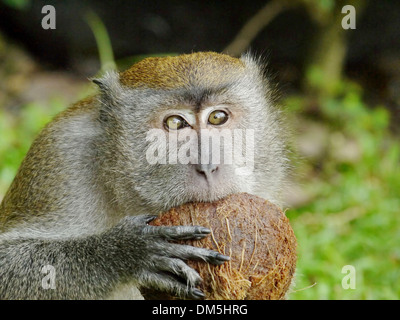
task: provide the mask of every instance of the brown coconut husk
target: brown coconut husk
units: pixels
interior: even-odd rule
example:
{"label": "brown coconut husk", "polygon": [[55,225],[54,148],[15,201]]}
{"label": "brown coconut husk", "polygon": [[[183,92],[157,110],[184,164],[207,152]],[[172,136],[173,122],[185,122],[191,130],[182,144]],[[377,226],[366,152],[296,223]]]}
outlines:
{"label": "brown coconut husk", "polygon": [[[182,241],[182,243],[214,250],[231,257],[231,260],[220,266],[216,266],[203,262],[189,260],[188,264],[199,272],[204,282],[198,287],[205,293],[207,299],[239,300],[246,299],[254,300],[275,299],[284,299],[289,288],[295,271],[297,257],[296,252],[296,239],[288,219],[279,207],[264,199],[250,194],[242,193],[233,195],[212,203],[188,203],[164,213],[150,224],[155,225],[198,225],[206,227],[212,230],[211,235],[205,239],[199,240]],[[145,298],[155,298],[160,299],[171,298],[159,293],[146,291],[144,294]]]}

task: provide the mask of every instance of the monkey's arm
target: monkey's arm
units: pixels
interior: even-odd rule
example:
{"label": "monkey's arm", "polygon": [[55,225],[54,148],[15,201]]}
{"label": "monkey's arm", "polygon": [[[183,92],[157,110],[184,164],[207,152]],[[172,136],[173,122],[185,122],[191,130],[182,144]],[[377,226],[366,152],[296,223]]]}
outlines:
{"label": "monkey's arm", "polygon": [[[0,299],[92,299],[104,297],[118,281],[119,276],[110,261],[106,261],[106,256],[99,237],[90,237],[85,239],[75,240],[52,240],[24,239],[3,241],[0,245]],[[47,283],[46,276],[50,276],[49,282],[54,289],[46,288],[42,283]],[[42,273],[42,269],[47,265],[54,271]]]}
{"label": "monkey's arm", "polygon": [[[202,260],[219,265],[229,259],[215,251],[170,243],[166,240],[201,239],[209,233],[208,229],[200,227],[154,227],[147,224],[155,216],[137,216],[125,218],[113,228],[102,234],[79,239],[57,240],[29,239],[19,239],[0,242],[0,299],[97,299],[106,298],[118,284],[134,280],[139,287],[146,287],[173,293],[179,296],[197,299],[202,298],[203,294],[195,286],[201,280],[196,271],[187,266],[183,260]],[[42,267],[50,265],[54,273],[42,273]],[[48,281],[56,287],[46,289]]]}

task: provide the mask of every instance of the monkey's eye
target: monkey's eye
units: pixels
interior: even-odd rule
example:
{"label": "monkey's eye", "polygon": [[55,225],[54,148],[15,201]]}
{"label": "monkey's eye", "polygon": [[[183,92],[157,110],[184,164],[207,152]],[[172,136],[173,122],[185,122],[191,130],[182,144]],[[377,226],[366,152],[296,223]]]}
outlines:
{"label": "monkey's eye", "polygon": [[182,117],[177,115],[172,115],[174,116],[169,116],[169,117],[165,119],[164,123],[167,129],[172,130],[178,130],[189,126],[189,125]]}
{"label": "monkey's eye", "polygon": [[215,110],[217,111],[214,111],[209,115],[208,122],[213,125],[221,125],[227,121],[228,119],[228,115],[225,111],[219,110]]}

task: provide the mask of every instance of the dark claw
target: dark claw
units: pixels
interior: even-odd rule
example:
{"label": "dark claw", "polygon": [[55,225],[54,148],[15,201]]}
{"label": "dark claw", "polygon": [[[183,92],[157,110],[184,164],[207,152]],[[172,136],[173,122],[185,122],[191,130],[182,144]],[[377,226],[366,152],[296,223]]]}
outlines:
{"label": "dark claw", "polygon": [[217,253],[214,258],[213,261],[213,263],[217,265],[221,265],[226,262],[230,260],[230,257],[228,256],[222,255],[224,254]]}
{"label": "dark claw", "polygon": [[198,289],[197,288],[193,288],[195,289],[192,289],[191,294],[194,299],[204,299],[205,297],[204,293]]}
{"label": "dark claw", "polygon": [[225,262],[230,260],[230,257],[228,256],[226,256],[222,254],[218,254],[217,257],[217,259],[222,260]]}
{"label": "dark claw", "polygon": [[211,232],[211,230],[207,228],[203,227],[200,229],[200,232],[203,234],[210,234]]}
{"label": "dark claw", "polygon": [[145,218],[145,222],[148,223],[154,220],[159,216],[156,215],[147,215]]}

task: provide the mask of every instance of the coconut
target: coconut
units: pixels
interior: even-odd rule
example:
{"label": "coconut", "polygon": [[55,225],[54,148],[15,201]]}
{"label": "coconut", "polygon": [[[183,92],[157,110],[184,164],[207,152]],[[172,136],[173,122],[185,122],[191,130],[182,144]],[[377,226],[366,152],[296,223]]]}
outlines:
{"label": "coconut", "polygon": [[[189,265],[199,272],[204,282],[198,287],[205,293],[207,299],[239,300],[246,299],[252,300],[279,299],[285,299],[295,271],[297,257],[296,252],[296,239],[288,219],[279,207],[262,198],[245,193],[234,194],[213,203],[188,203],[172,209],[150,223],[157,226],[166,225],[198,225],[212,229],[211,235],[201,240],[190,240],[179,242],[186,244],[215,250],[225,255],[230,256],[231,260],[219,266],[215,266],[201,261],[188,261]],[[145,291],[144,298],[173,298],[154,292]]]}

